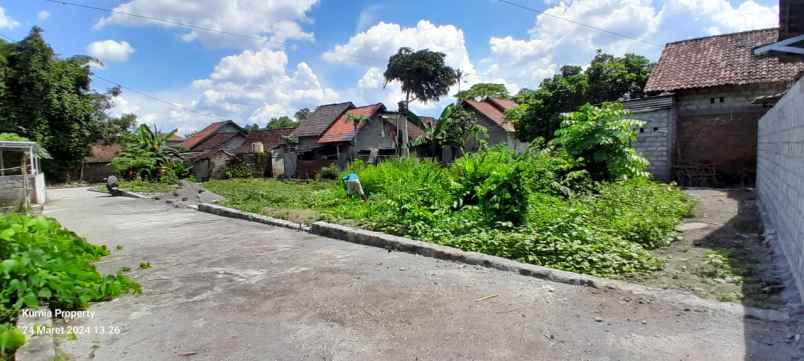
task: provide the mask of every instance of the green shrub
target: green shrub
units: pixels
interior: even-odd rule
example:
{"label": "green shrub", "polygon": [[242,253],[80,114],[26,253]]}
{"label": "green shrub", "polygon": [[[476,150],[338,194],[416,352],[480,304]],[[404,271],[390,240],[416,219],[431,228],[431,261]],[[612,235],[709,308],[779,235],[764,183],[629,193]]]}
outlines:
{"label": "green shrub", "polygon": [[604,224],[611,228],[613,233],[617,234],[627,240],[651,249],[667,246],[673,241],[677,234],[676,227],[684,216],[690,212],[694,204],[689,198],[675,186],[652,182],[645,179],[635,179],[631,180],[602,184],[599,187],[599,193],[589,199],[598,224]]}
{"label": "green shrub", "polygon": [[10,360],[15,351],[25,343],[26,339],[22,331],[9,324],[0,324],[0,360]]}
{"label": "green shrub", "polygon": [[252,169],[246,165],[242,163],[238,163],[227,166],[224,172],[224,179],[241,178],[251,178],[253,175]]}
{"label": "green shrub", "polygon": [[576,112],[565,115],[560,129],[555,132],[556,138],[552,140],[553,144],[563,148],[587,170],[595,180],[614,180],[650,176],[647,172],[648,161],[639,155],[633,146],[637,139],[637,128],[644,126],[644,122],[626,118],[629,114],[621,103],[604,103],[600,108],[587,104]]}
{"label": "green shrub", "polygon": [[335,164],[330,166],[327,166],[322,168],[318,175],[320,179],[334,180],[338,179],[340,172]]}
{"label": "green shrub", "polygon": [[94,266],[95,261],[109,253],[105,246],[92,245],[72,232],[63,228],[54,220],[42,217],[33,217],[14,214],[0,215],[0,238],[8,243],[9,253],[8,257],[0,262],[0,324],[10,324],[24,307],[36,308],[46,301],[50,307],[71,310],[86,308],[90,302],[109,300],[126,292],[140,292],[140,287],[136,282],[121,274],[104,276],[97,272]]}
{"label": "green shrub", "polygon": [[644,178],[597,184],[574,160],[559,149],[534,147],[524,154],[518,155],[504,149],[493,149],[467,155],[446,169],[437,163],[410,158],[387,161],[375,166],[356,162],[348,168],[357,172],[369,197],[368,203],[347,198],[342,182],[324,182],[298,183],[256,180],[216,181],[207,183],[207,188],[226,197],[225,205],[260,213],[267,207],[278,209],[312,209],[325,220],[490,254],[554,268],[603,276],[616,276],[659,269],[663,264],[646,250],[663,245],[675,236],[675,226],[691,206],[686,196],[675,187],[656,183]]}
{"label": "green shrub", "polygon": [[464,206],[478,206],[488,222],[493,223],[508,223],[512,225],[519,225],[525,223],[528,205],[527,167],[523,159],[506,148],[501,147],[485,151],[468,154],[456,161],[450,168],[450,173],[452,177],[452,192],[455,199],[455,208],[460,208]]}

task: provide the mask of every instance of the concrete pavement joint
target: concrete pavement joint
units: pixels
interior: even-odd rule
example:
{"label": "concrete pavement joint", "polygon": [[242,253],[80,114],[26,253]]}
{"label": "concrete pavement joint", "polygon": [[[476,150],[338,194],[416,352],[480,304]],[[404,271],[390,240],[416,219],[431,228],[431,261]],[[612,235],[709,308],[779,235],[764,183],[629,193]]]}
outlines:
{"label": "concrete pavement joint", "polygon": [[201,203],[198,207],[199,211],[222,216],[309,232],[321,236],[364,245],[415,254],[423,256],[485,267],[566,284],[623,291],[635,294],[654,297],[695,307],[701,307],[766,321],[781,322],[790,320],[789,313],[777,310],[763,309],[705,299],[694,295],[671,290],[656,289],[626,282],[601,278],[519,262],[504,258],[480,253],[463,251],[459,249],[387,234],[323,222],[314,222],[311,227],[279,219],[273,218],[216,205]]}

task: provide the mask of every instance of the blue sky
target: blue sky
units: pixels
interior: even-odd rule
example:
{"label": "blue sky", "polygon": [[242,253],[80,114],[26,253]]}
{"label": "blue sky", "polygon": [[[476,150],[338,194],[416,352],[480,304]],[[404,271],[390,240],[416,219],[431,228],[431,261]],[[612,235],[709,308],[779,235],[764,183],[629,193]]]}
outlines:
{"label": "blue sky", "polygon": [[[617,55],[632,51],[657,61],[663,43],[689,38],[777,26],[778,0],[510,0],[521,5],[547,11],[542,15],[495,0],[388,0],[208,0],[186,1],[164,0],[73,0],[69,2],[116,10],[115,13],[62,5],[42,0],[0,0],[0,34],[16,39],[23,38],[34,24],[45,28],[45,39],[62,55],[90,54],[104,62],[93,70],[97,74],[176,105],[158,101],[133,91],[125,91],[116,101],[115,113],[134,112],[142,121],[185,133],[218,119],[232,119],[243,124],[256,122],[263,126],[271,116],[292,115],[298,108],[348,100],[361,104],[383,102],[393,109],[401,94],[396,84],[384,88],[381,75],[388,57],[401,46],[428,48],[446,53],[448,63],[467,72],[467,86],[479,82],[503,82],[512,92],[524,87],[532,88],[565,64],[586,65],[598,48]],[[128,16],[124,12],[220,30],[209,32]],[[450,98],[437,103],[415,104],[414,109],[423,114],[437,115]],[[579,26],[577,22],[627,36],[621,37]],[[112,86],[97,79],[93,84],[100,90]]]}

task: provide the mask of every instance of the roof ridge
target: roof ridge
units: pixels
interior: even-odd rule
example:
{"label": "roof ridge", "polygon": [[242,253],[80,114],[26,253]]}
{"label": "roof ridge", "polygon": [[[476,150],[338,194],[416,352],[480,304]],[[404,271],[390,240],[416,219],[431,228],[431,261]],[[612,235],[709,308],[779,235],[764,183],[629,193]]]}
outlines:
{"label": "roof ridge", "polygon": [[672,44],[678,44],[699,41],[706,40],[719,37],[725,37],[744,34],[758,32],[763,32],[770,31],[774,30],[778,32],[780,28],[776,27],[772,28],[756,29],[738,32],[724,34],[712,35],[702,37],[687,39],[676,41],[671,42],[667,42],[665,46]]}

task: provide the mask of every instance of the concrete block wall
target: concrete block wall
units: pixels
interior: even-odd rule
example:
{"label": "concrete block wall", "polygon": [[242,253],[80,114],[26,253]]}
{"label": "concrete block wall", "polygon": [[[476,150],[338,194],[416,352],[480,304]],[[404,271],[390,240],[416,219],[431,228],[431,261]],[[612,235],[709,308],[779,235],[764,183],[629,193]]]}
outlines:
{"label": "concrete block wall", "polygon": [[673,110],[669,108],[654,111],[634,113],[630,117],[645,122],[645,124],[639,131],[637,142],[635,145],[637,151],[650,162],[650,166],[649,170],[657,180],[668,181],[672,178],[672,144],[674,124]]}
{"label": "concrete block wall", "polygon": [[776,231],[776,240],[782,249],[793,273],[801,295],[804,299],[804,79],[798,81],[778,103],[760,119],[758,129],[758,143],[757,190],[766,228]]}

